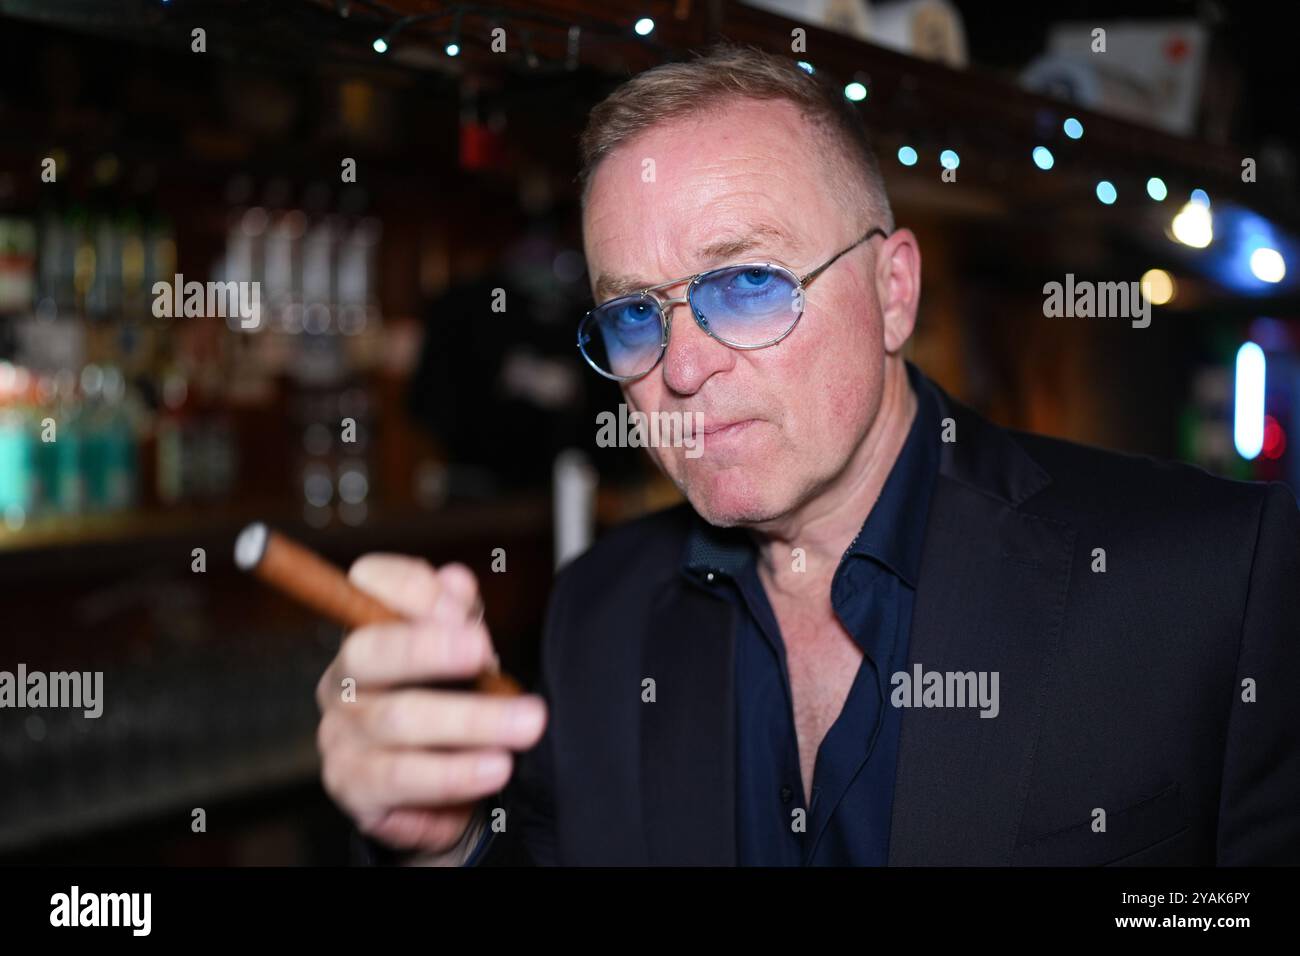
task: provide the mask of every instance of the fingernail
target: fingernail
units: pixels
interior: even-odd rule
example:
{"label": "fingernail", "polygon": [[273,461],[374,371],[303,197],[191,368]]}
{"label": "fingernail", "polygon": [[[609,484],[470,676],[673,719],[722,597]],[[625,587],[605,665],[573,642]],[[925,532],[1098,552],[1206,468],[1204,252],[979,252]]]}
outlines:
{"label": "fingernail", "polygon": [[531,735],[539,728],[544,716],[542,707],[534,701],[526,700],[520,700],[511,703],[509,710],[509,726],[511,734],[522,737]]}
{"label": "fingernail", "polygon": [[500,754],[493,754],[479,759],[475,769],[476,776],[481,781],[498,779],[506,773],[510,761],[508,756]]}

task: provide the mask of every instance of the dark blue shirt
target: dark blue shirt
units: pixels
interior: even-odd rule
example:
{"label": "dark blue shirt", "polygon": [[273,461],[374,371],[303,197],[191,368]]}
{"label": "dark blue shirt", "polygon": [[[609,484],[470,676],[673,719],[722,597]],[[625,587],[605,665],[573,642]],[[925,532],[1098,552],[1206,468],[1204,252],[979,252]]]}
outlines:
{"label": "dark blue shirt", "polygon": [[[785,648],[776,618],[760,581],[752,538],[742,529],[717,529],[699,520],[687,544],[682,571],[736,607],[737,847],[739,865],[885,865],[887,859],[901,710],[888,704],[891,674],[906,667],[911,620],[929,504],[938,470],[940,431],[937,402],[928,385],[909,363],[908,374],[918,398],[917,416],[878,499],[836,568],[830,594],[834,612],[864,653],[843,708],[817,752],[810,802],[804,797]],[[805,811],[802,831],[794,825],[798,809]]]}

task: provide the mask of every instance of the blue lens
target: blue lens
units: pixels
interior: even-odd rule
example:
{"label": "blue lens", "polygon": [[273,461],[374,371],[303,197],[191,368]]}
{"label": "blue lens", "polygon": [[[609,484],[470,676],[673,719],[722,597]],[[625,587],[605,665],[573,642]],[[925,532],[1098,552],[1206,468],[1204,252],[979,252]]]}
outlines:
{"label": "blue lens", "polygon": [[658,359],[662,347],[663,329],[658,303],[649,295],[637,294],[612,300],[593,310],[580,330],[579,342],[584,354],[600,370],[617,377],[629,377],[642,374],[650,369]]}
{"label": "blue lens", "polygon": [[731,344],[749,347],[765,345],[782,338],[792,328],[802,312],[802,298],[796,277],[783,268],[768,265],[730,267],[707,273],[693,287],[690,294],[692,307],[711,333]]}

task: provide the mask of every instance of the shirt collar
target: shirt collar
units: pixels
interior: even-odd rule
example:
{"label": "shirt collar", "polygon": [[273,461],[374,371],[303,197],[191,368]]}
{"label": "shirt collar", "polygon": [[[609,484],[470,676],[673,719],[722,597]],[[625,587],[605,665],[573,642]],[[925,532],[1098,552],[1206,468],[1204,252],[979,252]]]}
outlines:
{"label": "shirt collar", "polygon": [[[917,585],[929,503],[939,464],[939,403],[932,383],[909,361],[906,365],[910,383],[917,397],[917,411],[907,437],[877,500],[845,554],[877,560],[915,589]],[[754,559],[754,544],[745,528],[718,528],[696,516],[681,559],[681,568],[698,577],[717,572],[736,579]]]}

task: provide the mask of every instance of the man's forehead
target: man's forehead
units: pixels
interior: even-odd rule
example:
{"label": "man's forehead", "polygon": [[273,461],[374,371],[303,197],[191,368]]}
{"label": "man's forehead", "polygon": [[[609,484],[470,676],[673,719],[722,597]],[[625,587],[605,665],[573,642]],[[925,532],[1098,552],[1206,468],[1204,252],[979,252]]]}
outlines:
{"label": "man's forehead", "polygon": [[[804,244],[798,233],[773,218],[757,218],[749,220],[743,218],[737,224],[728,226],[690,242],[677,258],[695,272],[739,261],[740,257],[757,255],[783,259],[802,251]],[[597,276],[594,289],[597,301],[627,294],[675,279],[681,276],[657,276],[603,269]]]}
{"label": "man's forehead", "polygon": [[[790,263],[808,254],[808,241],[801,227],[810,205],[820,206],[828,200],[818,177],[809,176],[807,159],[794,163],[789,143],[807,133],[807,122],[791,103],[744,98],[724,110],[704,110],[664,121],[614,150],[593,173],[583,219],[595,297],[598,302],[718,266],[770,257]],[[672,187],[678,201],[673,205],[623,187],[628,178],[639,182],[646,154],[657,158],[660,188]],[[700,147],[699,123],[709,123],[708,148]],[[668,237],[660,244],[652,237],[661,230]],[[673,264],[659,266],[663,259],[671,259]],[[644,250],[631,244],[648,243]]]}

